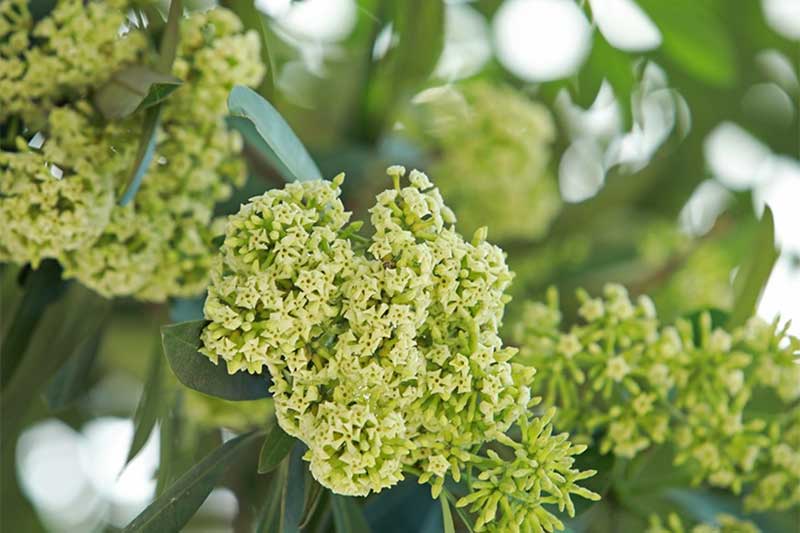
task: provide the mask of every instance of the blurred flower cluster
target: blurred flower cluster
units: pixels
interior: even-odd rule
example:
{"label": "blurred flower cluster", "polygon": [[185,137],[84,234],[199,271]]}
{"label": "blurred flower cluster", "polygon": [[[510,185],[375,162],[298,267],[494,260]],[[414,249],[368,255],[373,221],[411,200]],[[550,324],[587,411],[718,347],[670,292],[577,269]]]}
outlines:
{"label": "blurred flower cluster", "polygon": [[[498,532],[523,523],[555,526],[560,522],[542,507],[548,503],[573,510],[569,495],[598,497],[574,483],[594,473],[575,470],[573,457],[585,448],[568,443],[566,435],[553,436],[548,419],[529,419],[531,369],[514,362],[515,349],[503,347],[498,331],[507,297],[504,292],[511,279],[502,250],[486,242],[486,228],[477,230],[469,243],[454,228],[454,216],[428,178],[417,170],[409,172],[409,186],[401,186],[405,168],[389,167],[395,187],[380,193],[370,212],[374,234],[368,239],[357,233],[361,222],[351,222],[338,197],[343,174],[331,181],[293,183],[253,199],[229,219],[221,255],[214,267],[204,314],[211,321],[202,334],[204,353],[216,362],[221,358],[231,371],[270,372],[276,413],[283,430],[305,442],[312,473],[322,484],[341,494],[364,495],[395,485],[406,472],[418,473],[420,483],[430,482],[434,498],[441,493],[446,475],[459,482],[463,471],[479,470],[471,495],[460,503],[481,508],[480,528]],[[475,452],[491,440],[511,448],[517,459],[504,458],[492,451],[481,457]],[[516,422],[523,434],[521,442],[510,441],[504,434]],[[523,480],[514,473],[523,471],[532,474]]]}
{"label": "blurred flower cluster", "polygon": [[[51,14],[34,23],[24,1],[8,6],[0,32],[9,38],[2,52],[14,68],[3,73],[0,106],[17,129],[10,132],[11,142],[0,153],[0,222],[6,229],[0,239],[0,256],[5,260],[36,265],[44,258],[56,258],[63,264],[66,277],[73,277],[105,296],[132,295],[139,299],[161,301],[170,296],[200,294],[207,282],[215,231],[214,204],[229,197],[232,186],[244,180],[244,164],[239,157],[242,142],[239,134],[228,130],[224,122],[226,95],[235,83],[257,85],[265,71],[258,60],[259,40],[253,32],[244,33],[236,15],[221,8],[193,14],[181,21],[181,40],[172,72],[183,81],[178,97],[164,101],[151,164],[134,201],[119,207],[114,200],[134,168],[144,113],[136,113],[120,121],[105,121],[91,104],[91,95],[122,65],[137,61],[152,62],[156,55],[140,28],[126,23],[127,2],[88,2],[60,0]],[[32,46],[10,46],[19,41]]]}
{"label": "blurred flower cluster", "polygon": [[447,198],[464,230],[470,232],[484,225],[491,225],[493,235],[499,240],[516,239],[534,239],[544,235],[561,208],[561,201],[556,181],[550,170],[552,145],[555,139],[555,126],[552,116],[544,105],[532,101],[520,91],[499,84],[478,80],[451,87],[429,89],[417,96],[412,121],[412,131],[417,129],[423,143],[430,150],[432,159],[431,172],[438,177],[437,185]]}
{"label": "blurred flower cluster", "polygon": [[754,523],[744,520],[740,520],[733,516],[724,514],[717,516],[714,524],[704,523],[698,524],[690,528],[685,527],[679,516],[675,514],[670,514],[665,524],[658,516],[652,516],[647,533],[760,533],[761,531]]}
{"label": "blurred flower cluster", "polygon": [[565,332],[558,330],[561,319],[556,291],[550,291],[547,303],[528,303],[523,319],[515,327],[515,338],[521,347],[519,360],[539,369],[531,389],[544,397],[546,404],[560,408],[554,424],[561,430],[573,432],[588,443],[598,438],[601,453],[611,453],[629,459],[656,444],[669,443],[676,449],[675,462],[690,472],[694,483],[704,482],[739,493],[746,486],[745,506],[750,510],[787,509],[800,501],[800,456],[798,436],[800,373],[797,357],[800,341],[773,325],[755,318],[730,331],[712,325],[711,315],[705,311],[690,319],[679,319],[672,325],[661,325],[651,300],[643,296],[634,304],[623,287],[618,285],[607,285],[603,298],[594,298],[584,291],[578,291],[582,321]]}

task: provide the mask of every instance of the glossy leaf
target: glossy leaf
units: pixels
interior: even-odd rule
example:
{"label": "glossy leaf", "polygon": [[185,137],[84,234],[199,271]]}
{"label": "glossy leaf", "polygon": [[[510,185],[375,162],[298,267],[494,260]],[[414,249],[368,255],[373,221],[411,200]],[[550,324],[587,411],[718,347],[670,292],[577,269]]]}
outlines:
{"label": "glossy leaf", "polygon": [[766,205],[747,259],[740,266],[734,282],[734,303],[728,325],[730,327],[734,327],[744,324],[755,312],[758,301],[768,280],[779,254],[775,246],[775,237],[774,218],[770,207]]}
{"label": "glossy leaf", "polygon": [[139,109],[145,109],[163,101],[181,85],[181,80],[168,74],[161,73],[142,65],[131,65],[114,74],[108,82],[94,93],[94,102],[105,118],[109,120],[114,120],[126,117]]}
{"label": "glossy leaf", "polygon": [[250,374],[246,372],[228,373],[224,360],[215,365],[204,355],[198,352],[200,345],[200,334],[206,322],[201,319],[162,327],[162,346],[172,371],[181,383],[190,388],[205,394],[232,401],[253,400],[270,397],[269,388],[272,382],[266,375]]}
{"label": "glossy leaf", "polygon": [[127,526],[123,529],[123,533],[159,533],[169,531],[180,531],[196,512],[222,477],[226,469],[247,447],[259,434],[249,433],[235,438],[227,442],[207,456],[169,487],[150,505]]}
{"label": "glossy leaf", "polygon": [[369,533],[370,529],[361,509],[357,503],[355,498],[342,496],[337,494],[332,494],[332,506],[335,529],[339,533]]}
{"label": "glossy leaf", "polygon": [[[408,531],[414,531],[420,533],[441,533],[442,520],[441,507],[436,501],[431,498],[429,485],[420,485],[415,478],[408,477],[396,485],[389,491],[384,491],[369,498],[365,504],[363,512],[372,531],[384,533],[404,533]],[[414,509],[414,513],[409,513],[407,509]]]}
{"label": "glossy leaf", "polygon": [[133,438],[127,455],[126,464],[136,456],[146,443],[157,421],[163,399],[163,355],[159,345],[153,351],[146,381],[133,418],[134,428]]}
{"label": "glossy leaf", "polygon": [[295,438],[285,433],[278,423],[276,417],[272,416],[268,420],[265,439],[259,455],[258,472],[262,474],[268,473],[275,469],[285,458],[290,452],[297,441]]}
{"label": "glossy leaf", "polygon": [[97,332],[83,343],[55,375],[48,385],[45,395],[49,410],[56,411],[68,407],[87,392],[90,387],[91,372],[99,354],[99,350],[103,336],[103,326],[101,325]]}
{"label": "glossy leaf", "polygon": [[317,166],[300,141],[290,127],[274,107],[256,92],[244,86],[235,86],[228,97],[228,105],[231,115],[245,119],[252,123],[255,130],[271,152],[267,157],[277,159],[282,164],[282,168],[276,168],[287,181],[302,181],[320,179],[322,176]]}

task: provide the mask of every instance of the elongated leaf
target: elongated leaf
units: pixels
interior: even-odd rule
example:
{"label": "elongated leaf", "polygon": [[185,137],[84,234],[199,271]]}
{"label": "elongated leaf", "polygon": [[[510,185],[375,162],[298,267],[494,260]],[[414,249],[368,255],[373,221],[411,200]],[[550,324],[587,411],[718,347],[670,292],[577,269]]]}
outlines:
{"label": "elongated leaf", "polygon": [[288,459],[281,463],[272,480],[270,486],[270,491],[257,524],[256,533],[270,533],[282,530],[281,522],[282,516],[282,504],[286,490],[287,477],[288,473]]}
{"label": "elongated leaf", "polygon": [[134,415],[134,435],[127,455],[126,464],[136,456],[146,443],[153,429],[161,411],[163,384],[162,370],[163,366],[163,355],[159,345],[153,351],[146,381]]}
{"label": "elongated leaf", "polygon": [[364,139],[375,139],[385,127],[388,120],[392,119],[396,106],[409,98],[423,86],[435,67],[443,48],[444,40],[444,4],[442,0],[393,0],[386,3],[389,14],[386,23],[391,23],[393,33],[397,38],[397,43],[371,70],[371,75],[366,88],[366,117],[362,126]]}
{"label": "elongated leaf", "polygon": [[103,338],[103,325],[101,325],[96,333],[85,342],[54,376],[47,388],[45,396],[50,411],[56,411],[67,407],[88,391],[90,386],[91,372],[99,353],[100,344]]}
{"label": "elongated leaf", "polygon": [[439,499],[441,504],[443,520],[443,527],[444,533],[455,533],[455,529],[451,512],[450,505],[445,495],[441,495]]}
{"label": "elongated leaf", "polygon": [[299,528],[302,530],[312,521],[317,514],[317,510],[320,509],[320,503],[324,498],[326,489],[309,474],[306,481],[310,486],[303,512],[303,516],[300,523]]}
{"label": "elongated leaf", "polygon": [[[130,172],[127,184],[119,202],[121,206],[127,205],[136,195],[155,153],[156,133],[160,121],[161,103],[157,103],[147,109],[139,141],[139,147]],[[158,73],[169,74],[175,57],[179,38],[180,19],[183,11],[182,0],[171,0],[167,23],[162,38],[157,66]]]}
{"label": "elongated leaf", "polygon": [[227,442],[207,456],[195,466],[182,476],[128,525],[123,529],[124,533],[161,533],[169,531],[180,531],[196,512],[220,480],[226,469],[253,440],[259,437],[259,433],[249,433],[235,438]]}
{"label": "elongated leaf", "polygon": [[200,333],[207,322],[198,320],[170,325],[162,328],[162,347],[172,370],[181,383],[190,388],[209,395],[232,401],[251,400],[269,397],[269,387],[272,381],[265,375],[255,375],[244,372],[238,372],[232,375],[228,373],[224,362],[215,365],[204,355],[199,352],[200,342]]}
{"label": "elongated leaf", "polygon": [[663,36],[663,53],[671,60],[689,74],[705,82],[719,86],[729,86],[735,81],[737,73],[733,40],[715,12],[711,3],[694,0],[638,0],[639,4],[655,22]]}
{"label": "elongated leaf", "polygon": [[93,292],[77,284],[70,284],[66,296],[50,306],[33,332],[24,358],[0,396],[0,410],[3,414],[2,420],[3,424],[2,439],[4,444],[15,437],[15,432],[40,391],[70,357],[86,347],[87,343],[92,342],[108,310],[110,303]]}
{"label": "elongated leaf", "polygon": [[[404,533],[410,531],[421,533],[441,533],[442,518],[440,506],[435,500],[431,499],[429,486],[419,484],[416,478],[409,477],[396,485],[389,491],[383,491],[367,500],[363,511],[372,531],[384,533]],[[409,513],[407,509],[414,509],[414,513]]]}
{"label": "elongated leaf", "polygon": [[168,74],[162,73],[141,65],[131,65],[114,74],[111,79],[94,93],[94,102],[105,118],[109,120],[124,118],[139,109],[145,109],[163,101],[182,84],[181,80]]}
{"label": "elongated leaf", "polygon": [[272,105],[254,91],[246,87],[236,85],[231,92],[228,99],[228,105],[231,115],[243,118],[251,122],[260,137],[272,152],[268,157],[275,158],[282,163],[283,168],[276,168],[287,181],[302,181],[320,179],[322,176],[316,164],[308,153],[303,145],[286,122]]}
{"label": "elongated leaf", "polygon": [[48,306],[61,296],[66,285],[61,278],[62,269],[56,260],[44,260],[36,270],[28,271],[25,275],[23,286],[24,293],[21,301],[15,312],[11,325],[5,329],[5,333],[0,350],[0,388],[5,388],[14,374],[24,355],[33,336],[33,332]]}
{"label": "elongated leaf", "polygon": [[305,501],[305,467],[302,457],[304,450],[303,444],[297,442],[290,453],[288,459],[288,470],[286,488],[284,495],[284,500],[282,506],[283,510],[282,527],[281,531],[284,533],[299,533],[300,529],[299,526],[302,518]]}
{"label": "elongated leaf", "polygon": [[779,254],[775,246],[774,219],[771,209],[766,206],[757,232],[749,254],[746,260],[739,268],[734,284],[734,303],[728,325],[734,327],[744,324],[755,312],[758,301],[768,280]]}
{"label": "elongated leaf", "polygon": [[369,533],[370,529],[361,509],[354,498],[333,494],[332,497],[332,504],[334,523],[337,533]]}
{"label": "elongated leaf", "polygon": [[259,455],[258,471],[261,475],[270,472],[276,468],[291,451],[297,440],[284,432],[278,424],[276,417],[272,416],[268,420],[265,439]]}

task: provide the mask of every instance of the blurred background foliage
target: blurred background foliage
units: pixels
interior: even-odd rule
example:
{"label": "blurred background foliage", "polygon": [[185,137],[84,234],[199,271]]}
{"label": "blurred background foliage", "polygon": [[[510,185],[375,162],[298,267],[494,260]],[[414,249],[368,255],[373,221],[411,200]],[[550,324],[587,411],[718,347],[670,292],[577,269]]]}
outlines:
{"label": "blurred background foliage", "polygon": [[[549,285],[559,287],[568,318],[578,305],[572,296],[577,286],[596,291],[610,280],[653,297],[664,321],[704,308],[730,308],[735,269],[752,253],[758,218],[766,202],[773,208],[781,254],[758,311],[769,320],[778,314],[800,325],[800,160],[800,4],[793,0],[473,0],[222,0],[261,38],[267,75],[259,90],[292,125],[328,178],[346,171],[344,201],[359,217],[387,182],[383,168],[396,162],[428,172],[468,230],[487,224],[490,239],[504,247],[516,276],[505,325],[512,323],[524,298],[541,298]],[[137,402],[158,352],[158,325],[202,317],[202,298],[147,305],[122,298],[106,304],[102,324],[88,337],[64,326],[65,317],[82,311],[46,307],[37,332],[48,344],[30,349],[68,348],[76,354],[13,423],[4,400],[2,531],[115,531],[130,521],[165,485],[220,443],[223,435],[258,425],[270,411],[269,401],[248,407],[206,397],[178,386],[170,372],[160,372],[158,429],[124,472]],[[267,486],[252,486],[253,464],[240,464],[225,477],[225,488],[216,489],[185,531],[249,531]],[[367,519],[380,531],[440,531],[439,507],[408,481],[391,494],[375,496],[366,506]],[[632,486],[643,509],[679,509],[696,518],[707,518],[713,510],[736,511],[737,501],[717,493],[652,492]],[[280,172],[244,132],[248,183],[217,209],[220,215],[231,212],[250,196],[282,184]],[[642,526],[640,514],[610,499],[574,525],[576,531],[633,531]],[[2,265],[2,332],[7,339],[25,271],[13,265]],[[765,531],[789,531],[794,516],[761,519]],[[647,464],[650,479],[669,476],[667,460]],[[16,427],[25,429],[15,447],[7,442]],[[207,9],[211,2],[186,2],[187,10]],[[167,4],[137,1],[166,14]],[[612,469],[610,458],[585,458]],[[69,286],[69,297],[81,300],[80,287]]]}

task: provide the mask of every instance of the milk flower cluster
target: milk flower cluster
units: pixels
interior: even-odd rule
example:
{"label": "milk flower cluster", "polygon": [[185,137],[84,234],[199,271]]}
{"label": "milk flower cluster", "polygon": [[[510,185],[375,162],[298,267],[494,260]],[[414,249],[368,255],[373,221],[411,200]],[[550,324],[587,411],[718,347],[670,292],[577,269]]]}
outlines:
{"label": "milk flower cluster", "polygon": [[723,514],[716,516],[715,523],[700,523],[693,526],[691,528],[684,526],[683,522],[678,515],[673,513],[668,516],[666,522],[662,521],[658,516],[652,516],[650,520],[650,526],[646,533],[761,533],[761,530],[752,522],[745,520],[741,520],[731,515]]}
{"label": "milk flower cluster", "polygon": [[712,326],[710,314],[702,313],[693,321],[680,319],[671,325],[661,325],[650,298],[642,297],[633,303],[622,286],[608,285],[602,298],[595,298],[579,290],[581,323],[564,332],[559,329],[561,319],[556,291],[550,291],[547,303],[528,303],[523,320],[515,326],[515,339],[521,350],[519,360],[538,368],[532,387],[534,393],[542,395],[547,405],[559,407],[554,426],[577,435],[576,440],[591,443],[596,438],[600,451],[630,459],[655,444],[670,443],[676,451],[674,462],[692,474],[693,481],[744,493],[747,510],[787,509],[800,503],[800,410],[796,401],[800,398],[800,339],[786,335],[785,330],[756,318],[731,331]]}
{"label": "milk flower cluster", "polygon": [[[369,211],[373,234],[368,239],[358,233],[361,223],[351,221],[339,198],[343,174],[329,181],[296,182],[254,198],[229,219],[220,255],[214,266],[204,313],[209,323],[202,333],[203,351],[212,361],[226,364],[229,372],[270,373],[276,415],[282,428],[309,446],[305,457],[316,480],[339,494],[363,496],[395,485],[408,471],[417,474],[437,498],[448,475],[459,482],[465,469],[480,469],[473,498],[490,498],[503,509],[503,520],[483,520],[488,531],[495,524],[513,524],[549,503],[568,508],[570,493],[585,494],[571,483],[588,475],[572,470],[573,456],[581,451],[545,428],[547,421],[529,420],[531,369],[514,362],[515,349],[504,347],[498,333],[511,277],[502,250],[486,241],[486,229],[479,229],[469,242],[455,230],[453,214],[425,174],[411,170],[407,186],[400,186],[406,169],[397,166],[387,169],[396,186],[377,195],[376,203]],[[477,453],[487,441],[509,442],[504,435],[515,422],[528,432],[521,443],[513,444],[530,477],[509,478],[517,462]],[[506,511],[520,492],[525,492],[526,508]],[[552,451],[551,461],[535,461],[544,450]]]}
{"label": "milk flower cluster", "polygon": [[[235,83],[257,85],[265,70],[258,60],[259,41],[254,32],[243,33],[241,22],[229,11],[219,8],[203,13],[194,13],[181,21],[181,37],[173,72],[184,84],[164,102],[152,161],[134,201],[123,207],[115,202],[128,180],[138,149],[143,113],[137,113],[119,122],[105,122],[90,104],[91,91],[99,87],[87,85],[82,77],[75,86],[58,85],[58,100],[20,98],[41,116],[42,124],[34,126],[24,108],[7,120],[20,126],[13,146],[4,146],[0,156],[0,223],[7,229],[0,238],[0,259],[36,265],[44,258],[56,258],[63,264],[65,276],[73,277],[104,296],[132,296],[144,300],[161,301],[170,296],[183,296],[201,293],[207,283],[214,248],[212,241],[222,221],[214,220],[214,204],[229,197],[233,186],[243,182],[245,169],[239,155],[243,143],[238,133],[228,130],[224,120],[226,95]],[[66,41],[78,48],[72,55],[95,55],[100,32],[109,31],[107,49],[134,47],[128,58],[153,58],[155,53],[135,26],[120,34],[120,25],[125,19],[124,3],[60,1],[50,15],[30,26],[31,40],[46,28],[56,42]],[[112,29],[103,23],[85,32],[92,38],[71,40],[78,30],[61,21],[61,10],[71,14],[67,20],[81,28],[99,8],[109,12],[102,16],[120,21]],[[15,56],[24,63],[31,54],[59,54],[35,40],[32,50]],[[28,94],[28,78],[8,80],[22,95]],[[105,66],[109,77],[119,65],[109,60]]]}
{"label": "milk flower cluster", "polygon": [[442,193],[448,199],[466,232],[484,225],[490,225],[497,239],[532,239],[544,235],[562,206],[556,181],[549,171],[552,144],[555,138],[555,124],[547,108],[508,87],[483,81],[472,81],[458,88],[457,98],[436,98],[424,105],[421,113],[424,137],[434,152],[432,174],[443,177],[436,182]]}

